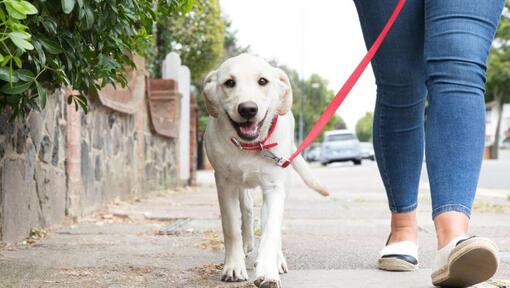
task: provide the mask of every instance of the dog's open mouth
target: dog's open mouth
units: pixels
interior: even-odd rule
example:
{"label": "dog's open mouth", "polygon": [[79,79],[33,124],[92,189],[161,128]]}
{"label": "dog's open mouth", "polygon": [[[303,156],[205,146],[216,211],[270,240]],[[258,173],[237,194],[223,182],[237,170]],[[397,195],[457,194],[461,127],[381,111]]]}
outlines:
{"label": "dog's open mouth", "polygon": [[243,139],[244,140],[251,141],[257,138],[260,134],[260,129],[262,126],[267,116],[267,111],[266,114],[262,120],[258,122],[254,121],[237,122],[231,119],[227,112],[227,114],[232,125],[236,131],[239,137]]}

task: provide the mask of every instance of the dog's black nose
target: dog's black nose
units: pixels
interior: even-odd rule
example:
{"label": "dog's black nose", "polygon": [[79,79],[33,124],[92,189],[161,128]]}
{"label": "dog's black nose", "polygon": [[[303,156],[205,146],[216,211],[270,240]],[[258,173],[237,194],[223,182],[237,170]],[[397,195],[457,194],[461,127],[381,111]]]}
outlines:
{"label": "dog's black nose", "polygon": [[258,111],[258,107],[256,103],[252,101],[246,101],[248,102],[244,102],[238,105],[238,113],[239,113],[241,117],[246,118],[244,119],[248,120],[252,118],[255,117]]}

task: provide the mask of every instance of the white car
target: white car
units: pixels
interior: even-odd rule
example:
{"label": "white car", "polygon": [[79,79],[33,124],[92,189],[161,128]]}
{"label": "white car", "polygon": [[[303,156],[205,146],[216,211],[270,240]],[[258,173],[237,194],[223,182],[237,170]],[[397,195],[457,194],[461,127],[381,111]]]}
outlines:
{"label": "white car", "polygon": [[321,144],[319,143],[313,143],[309,148],[305,150],[304,157],[306,161],[310,162],[319,161],[320,159]]}
{"label": "white car", "polygon": [[330,163],[337,162],[352,161],[356,165],[362,165],[362,149],[359,141],[355,134],[346,129],[339,130],[327,131],[324,135],[324,140],[321,147],[320,162],[324,166]]}
{"label": "white car", "polygon": [[508,138],[507,138],[503,141],[501,146],[500,147],[500,148],[505,149],[510,149],[510,137]]}
{"label": "white car", "polygon": [[375,161],[375,156],[374,149],[372,143],[368,142],[360,142],[362,154],[362,159],[369,159],[373,161]]}

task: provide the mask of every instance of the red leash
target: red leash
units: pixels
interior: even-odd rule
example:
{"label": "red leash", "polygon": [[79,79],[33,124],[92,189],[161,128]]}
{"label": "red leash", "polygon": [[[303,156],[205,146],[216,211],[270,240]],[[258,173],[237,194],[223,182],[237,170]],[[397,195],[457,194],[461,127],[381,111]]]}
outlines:
{"label": "red leash", "polygon": [[377,52],[400,13],[406,1],[407,0],[399,0],[399,1],[391,16],[381,32],[364,57],[336,95],[332,101],[324,111],[314,125],[312,129],[294,153],[287,159],[276,157],[275,159],[278,165],[285,168],[306,148],[311,144],[322,131],[326,125],[333,116],[338,108],[356,83],[366,68]]}

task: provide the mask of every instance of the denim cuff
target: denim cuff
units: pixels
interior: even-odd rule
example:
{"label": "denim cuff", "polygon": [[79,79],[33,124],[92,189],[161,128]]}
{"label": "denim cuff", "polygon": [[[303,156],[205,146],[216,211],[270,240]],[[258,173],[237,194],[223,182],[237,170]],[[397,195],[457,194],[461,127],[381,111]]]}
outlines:
{"label": "denim cuff", "polygon": [[389,207],[391,212],[394,213],[405,213],[415,211],[418,205],[416,203],[411,205],[402,207],[393,207],[391,206]]}
{"label": "denim cuff", "polygon": [[470,218],[471,212],[471,208],[469,208],[461,204],[447,204],[440,206],[433,209],[432,214],[432,219],[433,219],[438,215],[445,212],[452,212],[450,211],[460,212],[464,214],[469,218]]}

